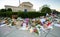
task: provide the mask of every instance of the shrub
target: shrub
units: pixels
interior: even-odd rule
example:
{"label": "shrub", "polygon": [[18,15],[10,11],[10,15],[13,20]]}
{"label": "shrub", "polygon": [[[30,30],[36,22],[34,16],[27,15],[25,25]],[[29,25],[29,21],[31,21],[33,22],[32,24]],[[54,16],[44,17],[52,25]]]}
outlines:
{"label": "shrub", "polygon": [[5,17],[11,17],[13,15],[17,15],[18,17],[27,18],[34,18],[42,16],[45,16],[46,14],[47,13],[43,13],[35,12],[0,12],[0,16]]}
{"label": "shrub", "polygon": [[12,12],[12,9],[10,8],[8,8],[7,11]]}

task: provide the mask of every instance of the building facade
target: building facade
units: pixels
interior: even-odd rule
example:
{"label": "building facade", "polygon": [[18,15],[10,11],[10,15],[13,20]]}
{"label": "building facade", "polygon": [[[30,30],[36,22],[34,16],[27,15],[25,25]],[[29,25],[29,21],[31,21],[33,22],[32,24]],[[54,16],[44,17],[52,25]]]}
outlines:
{"label": "building facade", "polygon": [[11,8],[13,12],[24,11],[35,11],[37,10],[33,9],[33,4],[32,4],[29,2],[23,2],[17,7],[15,6],[5,5],[5,9]]}

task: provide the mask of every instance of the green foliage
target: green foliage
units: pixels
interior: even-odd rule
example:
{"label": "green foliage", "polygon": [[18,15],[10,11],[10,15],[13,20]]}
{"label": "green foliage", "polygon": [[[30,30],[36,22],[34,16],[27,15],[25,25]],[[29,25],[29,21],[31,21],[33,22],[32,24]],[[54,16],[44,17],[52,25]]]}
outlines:
{"label": "green foliage", "polygon": [[48,7],[44,5],[41,10],[41,13],[51,13],[51,9]]}
{"label": "green foliage", "polygon": [[35,18],[41,16],[45,16],[46,13],[42,13],[36,12],[26,12],[28,13],[24,12],[0,12],[0,16],[5,17],[11,17],[13,15],[17,15],[18,17],[27,18]]}
{"label": "green foliage", "polygon": [[12,12],[12,9],[10,8],[6,9],[0,9],[0,12]]}
{"label": "green foliage", "polygon": [[10,17],[12,14],[12,12],[0,12],[0,16],[3,17]]}
{"label": "green foliage", "polygon": [[8,8],[7,11],[12,12],[12,9],[10,8]]}
{"label": "green foliage", "polygon": [[0,12],[6,12],[8,10],[5,9],[1,9]]}

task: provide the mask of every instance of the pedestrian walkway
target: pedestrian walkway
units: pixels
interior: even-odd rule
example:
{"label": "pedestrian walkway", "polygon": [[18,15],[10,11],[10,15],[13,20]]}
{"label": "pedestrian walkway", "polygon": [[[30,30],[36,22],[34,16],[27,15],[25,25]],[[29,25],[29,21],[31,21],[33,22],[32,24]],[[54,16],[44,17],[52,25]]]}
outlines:
{"label": "pedestrian walkway", "polygon": [[[34,33],[30,33],[29,31],[23,30],[19,30],[14,27],[11,27],[5,26],[1,28],[0,29],[0,37],[40,37]],[[60,37],[60,28],[55,26],[54,25],[54,29],[49,32],[51,33],[48,33],[46,37]],[[46,33],[41,33],[44,34],[40,36],[42,37],[45,37]]]}

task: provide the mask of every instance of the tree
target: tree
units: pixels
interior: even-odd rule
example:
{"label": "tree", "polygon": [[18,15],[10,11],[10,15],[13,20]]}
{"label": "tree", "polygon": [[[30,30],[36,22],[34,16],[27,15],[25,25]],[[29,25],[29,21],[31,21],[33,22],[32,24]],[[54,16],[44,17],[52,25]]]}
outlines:
{"label": "tree", "polygon": [[43,7],[42,5],[41,13],[51,13],[51,9],[46,5],[44,5]]}
{"label": "tree", "polygon": [[55,14],[60,14],[60,12],[55,10],[54,9],[52,13]]}
{"label": "tree", "polygon": [[2,12],[6,12],[6,9],[1,9],[0,11]]}
{"label": "tree", "polygon": [[12,9],[10,8],[8,8],[7,11],[12,12]]}

